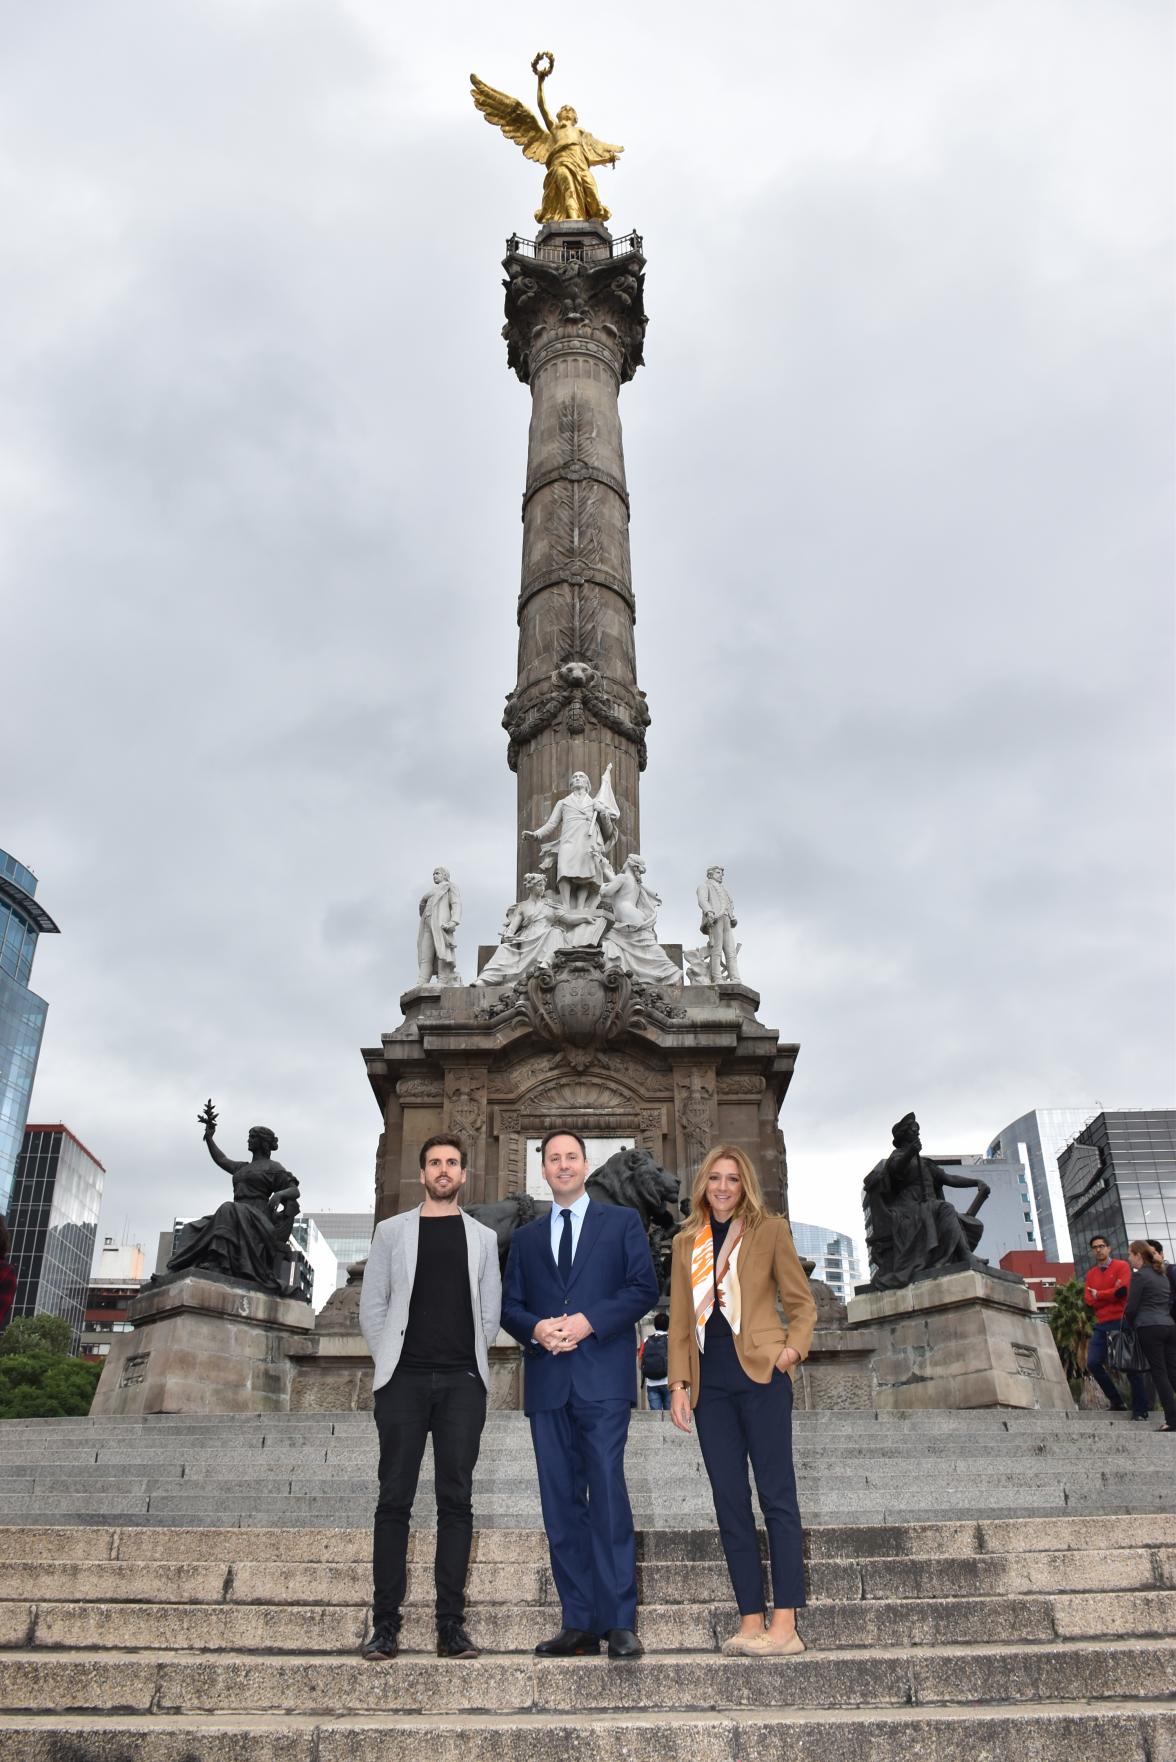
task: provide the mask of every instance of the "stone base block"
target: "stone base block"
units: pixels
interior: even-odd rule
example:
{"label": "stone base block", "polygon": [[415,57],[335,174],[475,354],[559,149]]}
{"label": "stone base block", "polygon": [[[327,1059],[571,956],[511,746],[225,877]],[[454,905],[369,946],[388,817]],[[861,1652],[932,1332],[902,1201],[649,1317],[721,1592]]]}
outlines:
{"label": "stone base block", "polygon": [[795,1386],[797,1411],[872,1411],[874,1404],[871,1359],[876,1343],[872,1330],[863,1328],[851,1332],[843,1323],[830,1326],[817,1326],[809,1355],[801,1366]]}
{"label": "stone base block", "polygon": [[489,1352],[490,1374],[489,1409],[503,1411],[521,1411],[523,1402],[522,1348],[505,1330],[501,1330]]}
{"label": "stone base block", "polygon": [[[289,1407],[294,1412],[370,1411],[373,1406],[373,1359],[360,1333],[315,1332],[308,1337],[289,1340],[283,1347],[292,1371]],[[488,1406],[490,1410],[519,1411],[522,1406],[522,1351],[511,1337],[501,1330],[489,1352],[490,1386]]]}
{"label": "stone base block", "polygon": [[1074,1405],[1052,1337],[1026,1286],[968,1271],[922,1282],[898,1291],[871,1293],[853,1298],[847,1307],[848,1333],[870,1330],[875,1337],[872,1405],[880,1410],[903,1409],[1004,1407],[1028,1409],[1068,1409]]}
{"label": "stone base block", "polygon": [[293,1368],[286,1354],[290,1343],[309,1334],[315,1318],[309,1304],[219,1283],[198,1273],[162,1286],[146,1289],[134,1299],[127,1313],[134,1329],[114,1346],[106,1361],[90,1413],[97,1415],[168,1413],[264,1413],[288,1411]]}
{"label": "stone base block", "polygon": [[292,1369],[290,1410],[296,1412],[370,1411],[373,1406],[373,1361],[365,1341],[359,1333],[317,1332],[304,1339],[292,1340],[284,1347]]}

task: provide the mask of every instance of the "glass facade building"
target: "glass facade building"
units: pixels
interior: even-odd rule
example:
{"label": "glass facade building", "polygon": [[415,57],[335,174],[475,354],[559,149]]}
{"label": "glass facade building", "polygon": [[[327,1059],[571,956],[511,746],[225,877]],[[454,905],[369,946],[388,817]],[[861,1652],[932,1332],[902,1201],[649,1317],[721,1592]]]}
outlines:
{"label": "glass facade building", "polygon": [[347,1269],[350,1264],[367,1258],[375,1225],[373,1211],[357,1213],[318,1210],[304,1214],[314,1221],[326,1243],[334,1253],[337,1261],[336,1288],[342,1288],[347,1283]]}
{"label": "glass facade building", "polygon": [[1176,1110],[1100,1111],[1077,1134],[1058,1159],[1070,1233],[1078,1267],[1089,1265],[1088,1238],[1099,1233],[1106,1237],[1114,1255],[1124,1259],[1131,1239],[1152,1238],[1160,1241],[1166,1261],[1176,1261]]}
{"label": "glass facade building", "polygon": [[1082,1129],[1097,1110],[1090,1106],[1083,1108],[1061,1108],[1035,1109],[1016,1119],[1002,1130],[989,1146],[988,1155],[1021,1163],[1028,1173],[1033,1193],[1038,1222],[1041,1248],[1051,1261],[1064,1262],[1072,1258],[1066,1210],[1058,1164],[1058,1154]]}
{"label": "glass facade building", "polygon": [[33,873],[6,852],[0,850],[0,1213],[8,1213],[15,1168],[21,1148],[48,1005],[29,988],[33,959],[40,934],[57,932],[57,925],[34,897],[38,881]]}
{"label": "glass facade building", "polygon": [[847,1303],[854,1296],[854,1289],[861,1277],[857,1246],[850,1236],[822,1226],[790,1220],[790,1228],[799,1255],[815,1262],[812,1276],[828,1285],[842,1302]]}
{"label": "glass facade building", "polygon": [[8,1212],[12,1238],[11,1259],[17,1278],[13,1315],[50,1314],[69,1320],[73,1333],[72,1351],[77,1352],[86,1308],[105,1170],[65,1125],[26,1125]]}

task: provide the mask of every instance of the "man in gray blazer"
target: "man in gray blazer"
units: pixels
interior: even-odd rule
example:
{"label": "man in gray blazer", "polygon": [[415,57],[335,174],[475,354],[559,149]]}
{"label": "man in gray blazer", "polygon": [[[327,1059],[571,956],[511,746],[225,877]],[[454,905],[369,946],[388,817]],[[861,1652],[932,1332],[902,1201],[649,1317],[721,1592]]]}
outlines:
{"label": "man in gray blazer", "polygon": [[427,1438],[433,1438],[437,1514],[436,1579],[437,1655],[456,1659],[479,1656],[465,1628],[465,1585],[472,1539],[472,1480],[485,1419],[489,1381],[488,1349],[499,1329],[501,1286],[497,1240],[493,1232],[460,1210],[458,1199],[467,1177],[467,1154],[459,1139],[443,1134],[428,1139],[420,1150],[420,1180],[426,1194],[420,1206],[383,1221],[376,1228],[362,1284],[359,1325],[374,1359],[374,1415],[380,1440],[379,1485],[373,1544],[373,1633],[361,1650],[364,1658],[378,1662],[396,1657],[405,1587],[409,1522]]}

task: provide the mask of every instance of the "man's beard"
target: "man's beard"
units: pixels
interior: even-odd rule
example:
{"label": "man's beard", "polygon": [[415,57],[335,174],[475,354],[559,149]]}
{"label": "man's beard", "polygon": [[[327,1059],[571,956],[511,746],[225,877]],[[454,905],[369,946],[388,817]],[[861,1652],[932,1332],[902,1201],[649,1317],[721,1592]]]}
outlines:
{"label": "man's beard", "polygon": [[438,1203],[446,1203],[456,1200],[460,1190],[459,1184],[455,1181],[449,1182],[444,1190],[439,1190],[427,1177],[424,1184],[428,1197]]}

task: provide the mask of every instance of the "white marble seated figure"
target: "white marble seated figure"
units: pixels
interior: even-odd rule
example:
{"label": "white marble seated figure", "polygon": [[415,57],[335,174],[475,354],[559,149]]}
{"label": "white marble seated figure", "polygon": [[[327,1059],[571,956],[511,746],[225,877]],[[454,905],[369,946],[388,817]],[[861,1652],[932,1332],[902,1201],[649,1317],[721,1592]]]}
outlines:
{"label": "white marble seated figure", "polygon": [[611,909],[613,922],[605,929],[602,945],[606,956],[619,962],[630,975],[646,982],[682,984],[682,975],[657,942],[656,919],[661,898],[644,885],[645,863],[641,856],[635,853],[628,857],[620,873],[603,884],[600,890],[601,903]]}
{"label": "white marble seated figure", "polygon": [[524,976],[562,947],[594,945],[599,939],[604,920],[589,912],[570,912],[565,910],[559,897],[547,892],[547,876],[541,872],[531,872],[524,876],[524,896],[509,909],[504,922],[499,946],[474,982],[478,986],[502,985]]}

